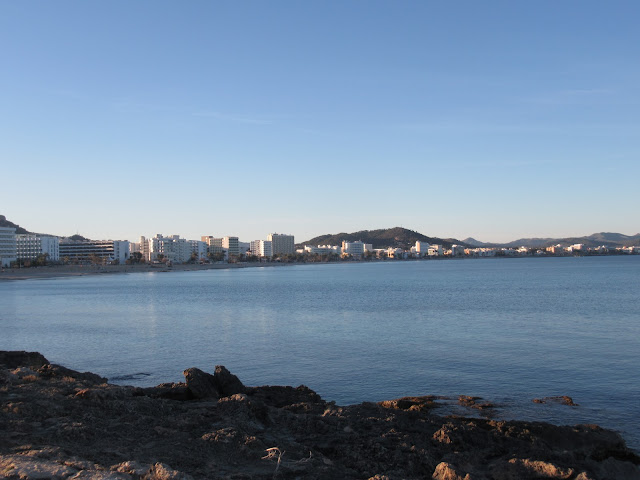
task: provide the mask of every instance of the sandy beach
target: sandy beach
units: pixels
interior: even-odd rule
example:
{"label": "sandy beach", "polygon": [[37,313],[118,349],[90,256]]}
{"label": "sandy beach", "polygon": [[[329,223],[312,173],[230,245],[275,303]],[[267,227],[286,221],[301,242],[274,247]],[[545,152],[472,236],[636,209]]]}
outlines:
{"label": "sandy beach", "polygon": [[91,265],[63,265],[23,268],[3,268],[0,274],[0,281],[17,280],[24,280],[38,278],[50,278],[71,276],[128,273],[163,272],[186,271],[196,271],[218,269],[245,268],[256,267],[280,267],[292,264],[270,263],[263,263],[253,262],[251,263],[233,263],[229,264],[225,263],[207,264],[202,265],[198,264],[182,264],[174,265],[169,267],[163,264],[116,265],[97,266]]}

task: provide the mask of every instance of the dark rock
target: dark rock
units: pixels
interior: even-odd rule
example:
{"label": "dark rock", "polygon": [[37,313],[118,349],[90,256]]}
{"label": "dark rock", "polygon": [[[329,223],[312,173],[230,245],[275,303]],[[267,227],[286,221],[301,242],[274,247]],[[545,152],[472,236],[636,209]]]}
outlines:
{"label": "dark rock", "polygon": [[478,400],[482,400],[481,397],[475,397],[464,395],[460,395],[458,399],[458,403],[463,406],[472,408],[480,410],[495,408],[495,405],[491,403],[486,401],[478,402]]}
{"label": "dark rock", "polygon": [[106,383],[108,379],[106,378],[90,372],[80,372],[55,364],[45,364],[36,371],[43,377],[65,378],[90,384],[101,384]]}
{"label": "dark rock", "polygon": [[192,398],[196,399],[215,398],[219,398],[218,389],[214,380],[214,376],[199,369],[194,367],[192,367],[183,372],[186,382],[186,386]]}
{"label": "dark rock", "polygon": [[49,364],[49,361],[41,354],[37,352],[15,351],[0,351],[0,365],[4,365],[11,370],[20,367],[32,367],[36,369],[41,367],[44,365]]}
{"label": "dark rock", "polygon": [[281,408],[302,403],[316,404],[320,404],[324,405],[325,403],[319,395],[308,387],[302,385],[297,387],[285,386],[266,386],[247,388],[247,394],[254,398],[259,399],[266,404],[274,407]]}
{"label": "dark rock", "polygon": [[403,397],[399,399],[384,401],[378,403],[385,408],[405,410],[416,411],[427,411],[439,406],[435,402],[436,397],[432,396],[415,396],[411,397]]}
{"label": "dark rock", "polygon": [[[185,371],[188,384],[164,384],[147,389],[97,383],[102,378],[52,365],[29,382],[1,367],[15,377],[0,387],[0,477],[28,479],[51,478],[154,480],[263,479],[372,479],[509,480],[536,478],[580,480],[640,479],[640,459],[617,433],[591,425],[557,426],[539,422],[524,422],[436,415],[429,409],[435,397],[405,397],[387,402],[340,406],[324,401],[308,387],[244,387],[247,392],[217,397],[233,389],[234,380],[218,391],[215,376],[193,368]],[[482,399],[476,397],[461,397],[462,403],[472,407]],[[194,393],[215,400],[174,401],[194,397]],[[220,378],[234,378],[228,372],[220,371]]]}
{"label": "dark rock", "polygon": [[218,365],[215,368],[215,373],[213,377],[213,382],[217,389],[218,395],[222,397],[228,396],[241,393],[246,393],[246,388],[236,375],[231,374],[224,366]]}
{"label": "dark rock", "polygon": [[190,391],[185,383],[164,383],[153,387],[141,388],[137,388],[133,391],[135,396],[148,396],[152,398],[160,398],[174,400],[185,401],[194,398],[190,395]]}
{"label": "dark rock", "polygon": [[537,398],[533,399],[533,403],[544,404],[548,402],[558,403],[569,406],[579,406],[578,404],[574,403],[573,399],[569,396],[563,395],[565,396],[554,396],[541,398]]}

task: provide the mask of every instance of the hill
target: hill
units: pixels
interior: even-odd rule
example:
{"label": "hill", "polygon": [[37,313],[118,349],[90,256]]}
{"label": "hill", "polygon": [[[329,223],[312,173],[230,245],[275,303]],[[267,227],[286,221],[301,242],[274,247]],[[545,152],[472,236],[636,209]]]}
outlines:
{"label": "hill", "polygon": [[25,234],[32,233],[21,227],[6,219],[5,215],[0,215],[0,227],[4,227],[15,228],[16,230],[16,234]]}
{"label": "hill", "polygon": [[350,233],[327,234],[315,237],[298,245],[340,245],[343,240],[350,241],[356,241],[360,240],[365,243],[373,245],[373,248],[379,248],[396,247],[407,249],[414,245],[416,241],[426,242],[432,244],[440,244],[449,249],[453,243],[463,245],[465,244],[455,239],[443,239],[435,237],[429,237],[414,231],[400,227],[393,227],[395,228],[372,230],[366,230]]}

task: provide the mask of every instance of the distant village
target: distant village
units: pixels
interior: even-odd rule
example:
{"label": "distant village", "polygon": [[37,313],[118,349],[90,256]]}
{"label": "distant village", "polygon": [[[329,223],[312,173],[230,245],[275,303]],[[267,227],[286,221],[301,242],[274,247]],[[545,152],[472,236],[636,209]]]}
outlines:
{"label": "distant village", "polygon": [[307,245],[296,247],[293,235],[274,233],[269,234],[266,239],[242,242],[235,236],[203,236],[198,240],[188,240],[176,235],[165,236],[160,233],[151,238],[141,237],[138,243],[121,240],[90,240],[79,236],[63,237],[31,233],[16,233],[16,229],[11,227],[0,227],[0,258],[2,267],[25,267],[55,264],[122,264],[156,263],[160,264],[266,262],[306,262],[361,261],[400,259],[425,259],[479,257],[502,257],[640,254],[640,246],[610,248],[605,245],[590,249],[581,243],[567,246],[557,245],[544,248],[502,248],[472,247],[453,244],[448,249],[441,245],[418,241],[408,249],[396,247],[378,248],[361,241],[342,241],[340,245]]}

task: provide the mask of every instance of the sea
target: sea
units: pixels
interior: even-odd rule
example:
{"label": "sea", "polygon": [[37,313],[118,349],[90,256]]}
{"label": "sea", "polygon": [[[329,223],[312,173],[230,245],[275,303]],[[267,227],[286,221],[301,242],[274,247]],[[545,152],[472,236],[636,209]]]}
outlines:
{"label": "sea", "polygon": [[[343,405],[415,395],[436,395],[454,399],[461,394],[481,397],[497,407],[481,414],[495,418],[543,421],[561,424],[593,423],[620,432],[631,448],[640,449],[640,256],[434,260],[320,264],[177,272],[133,273],[0,282],[0,350],[40,351],[53,363],[106,376],[113,383],[144,386],[183,381],[182,371],[193,366],[212,373],[216,365],[224,365],[247,385],[307,385],[327,400]],[[536,404],[533,399],[570,395],[577,407],[551,401]]]}

